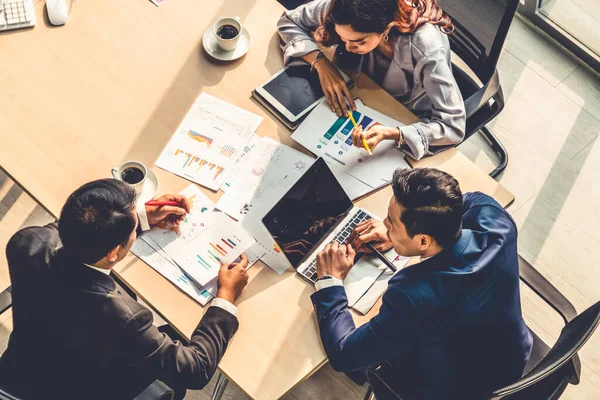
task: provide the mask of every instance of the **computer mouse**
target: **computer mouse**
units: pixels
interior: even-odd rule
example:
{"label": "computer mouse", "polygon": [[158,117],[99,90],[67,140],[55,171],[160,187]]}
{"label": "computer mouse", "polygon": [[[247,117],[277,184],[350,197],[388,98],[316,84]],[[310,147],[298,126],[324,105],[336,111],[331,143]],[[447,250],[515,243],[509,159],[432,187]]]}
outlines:
{"label": "computer mouse", "polygon": [[65,0],[46,0],[46,6],[49,20],[51,24],[56,26],[63,25],[67,22],[68,16],[68,7]]}

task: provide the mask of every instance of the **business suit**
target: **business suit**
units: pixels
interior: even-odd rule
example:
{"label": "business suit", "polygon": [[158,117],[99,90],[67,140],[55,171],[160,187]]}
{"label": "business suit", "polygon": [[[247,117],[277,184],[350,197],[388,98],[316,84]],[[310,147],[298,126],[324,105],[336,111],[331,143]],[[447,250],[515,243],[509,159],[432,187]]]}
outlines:
{"label": "business suit", "polygon": [[172,340],[152,325],[153,318],[151,312],[119,289],[112,277],[73,260],[62,250],[56,223],[41,227],[26,228],[13,236],[6,249],[12,285],[14,328],[7,349],[0,359],[0,382],[11,392],[28,399],[132,399],[155,379],[160,379],[175,389],[177,397],[182,398],[186,388],[200,389],[209,382],[230,340],[238,328],[237,317],[221,308],[210,306],[194,331],[189,346]]}
{"label": "business suit", "polygon": [[332,366],[337,370],[346,372],[357,371],[389,361],[396,371],[396,386],[404,399],[480,399],[494,390],[520,377],[530,354],[532,339],[521,315],[517,253],[517,231],[512,218],[489,196],[479,193],[464,194],[462,235],[455,245],[418,264],[404,268],[391,279],[378,315],[357,329],[347,308],[347,301],[343,286],[326,287],[313,294],[312,299],[317,315],[322,341]]}

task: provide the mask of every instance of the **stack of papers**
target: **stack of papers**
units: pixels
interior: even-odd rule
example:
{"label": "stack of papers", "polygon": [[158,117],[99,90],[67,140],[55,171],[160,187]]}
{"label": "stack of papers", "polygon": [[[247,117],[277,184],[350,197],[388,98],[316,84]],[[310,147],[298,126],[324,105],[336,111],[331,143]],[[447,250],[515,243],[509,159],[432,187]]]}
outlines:
{"label": "stack of papers", "polygon": [[131,250],[137,256],[203,306],[217,294],[217,276],[221,263],[228,264],[235,261],[243,252],[249,257],[249,267],[256,262],[263,254],[260,246],[255,246],[255,240],[239,225],[226,215],[214,210],[214,204],[193,184],[180,193],[187,197],[191,204],[191,211],[178,226],[165,223],[146,232],[137,238]]}
{"label": "stack of papers", "polygon": [[199,96],[178,128],[156,162],[157,166],[213,190],[218,190],[231,175],[231,171],[242,156],[250,150],[248,144],[262,121],[261,117],[204,93]]}

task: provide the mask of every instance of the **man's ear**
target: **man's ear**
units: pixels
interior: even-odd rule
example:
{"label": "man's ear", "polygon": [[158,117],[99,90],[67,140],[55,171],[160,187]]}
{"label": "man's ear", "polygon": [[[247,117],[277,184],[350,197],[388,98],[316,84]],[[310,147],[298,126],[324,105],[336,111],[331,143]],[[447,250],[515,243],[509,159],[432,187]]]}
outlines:
{"label": "man's ear", "polygon": [[118,246],[114,248],[107,254],[106,259],[111,263],[113,263],[117,261],[118,257],[118,253],[121,247],[119,244]]}
{"label": "man's ear", "polygon": [[431,246],[433,238],[432,240],[431,236],[422,234],[420,237],[419,247],[421,251],[425,251],[426,250]]}

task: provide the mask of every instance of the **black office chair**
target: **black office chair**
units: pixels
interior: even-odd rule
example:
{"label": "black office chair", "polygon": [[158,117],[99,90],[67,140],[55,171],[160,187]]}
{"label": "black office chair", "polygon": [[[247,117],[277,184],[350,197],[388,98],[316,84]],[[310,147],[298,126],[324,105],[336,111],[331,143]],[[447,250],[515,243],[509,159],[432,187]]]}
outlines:
{"label": "black office chair", "polygon": [[[161,381],[156,380],[145,389],[137,396],[132,400],[173,400],[174,396],[174,391]],[[12,287],[10,286],[0,293],[0,315],[12,306]],[[24,400],[14,396],[9,393],[0,385],[0,400]]]}
{"label": "black office chair", "polygon": [[480,84],[459,67],[453,63],[453,72],[458,85],[464,99],[467,118],[465,134],[465,140],[478,131],[482,133],[500,159],[500,164],[489,174],[495,179],[506,167],[508,163],[508,153],[498,139],[486,125],[501,112],[504,107],[504,100],[497,69],[496,69],[500,54],[517,7],[519,0],[437,0],[445,12],[449,14],[455,26],[455,32],[449,36],[451,50],[462,59],[483,84]]}
{"label": "black office chair", "polygon": [[[562,395],[569,383],[577,385],[580,378],[581,365],[577,352],[591,336],[600,323],[600,301],[593,305],[578,316],[573,306],[561,293],[523,258],[519,256],[519,263],[521,280],[537,294],[561,316],[566,324],[554,346],[550,349],[535,333],[531,332],[533,337],[533,348],[524,376],[515,382],[490,394],[485,400],[556,400]],[[403,400],[394,389],[394,370],[387,362],[376,368],[367,370],[367,378],[370,384],[365,400],[369,400],[373,396],[378,400]]]}

